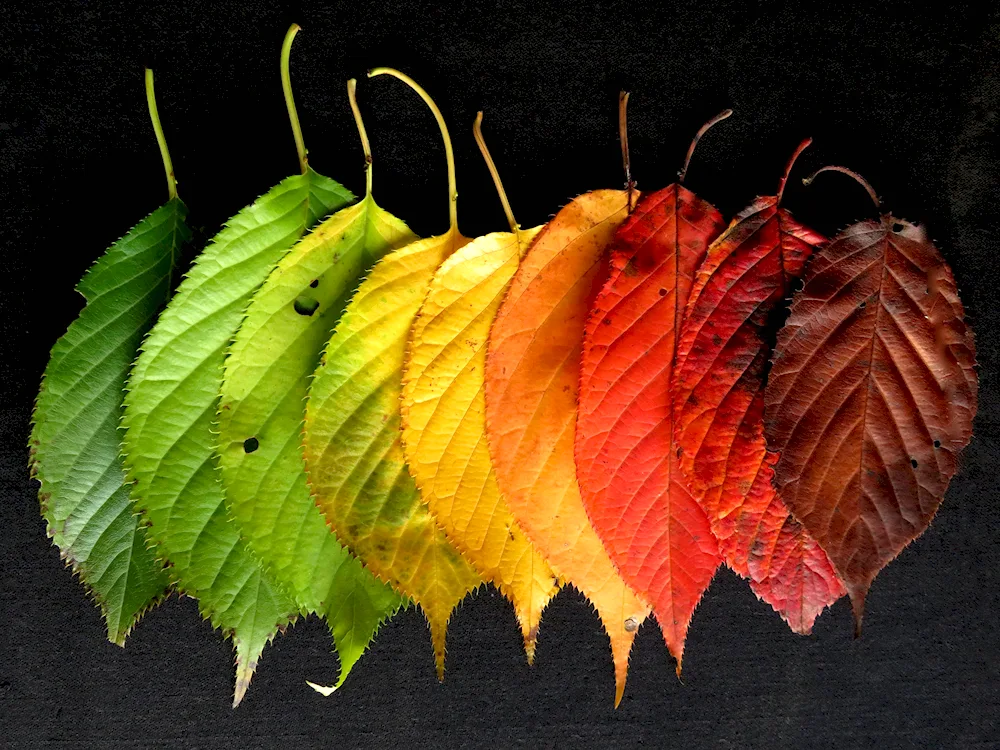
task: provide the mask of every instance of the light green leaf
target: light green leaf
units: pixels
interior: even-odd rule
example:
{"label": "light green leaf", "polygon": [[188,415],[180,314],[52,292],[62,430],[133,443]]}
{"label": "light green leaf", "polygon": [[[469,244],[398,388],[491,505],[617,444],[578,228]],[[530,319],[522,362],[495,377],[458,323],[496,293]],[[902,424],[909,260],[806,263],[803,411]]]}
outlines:
{"label": "light green leaf", "polygon": [[[132,494],[158,554],[169,564],[170,575],[180,591],[198,598],[202,614],[236,641],[237,667],[234,706],[242,700],[265,644],[296,614],[297,606],[268,579],[246,548],[227,513],[215,455],[217,406],[226,349],[240,324],[248,301],[278,261],[318,218],[347,204],[353,196],[341,186],[306,167],[303,174],[289,177],[231,219],[199,257],[143,345],[128,382],[123,422],[125,466],[134,484]],[[282,59],[285,66],[291,39],[287,37]]]}
{"label": "light green leaf", "polygon": [[[305,402],[309,377],[318,364],[323,347],[364,271],[389,250],[417,239],[406,225],[376,205],[369,190],[363,201],[334,215],[287,254],[254,297],[227,359],[219,412],[219,455],[229,507],[250,547],[269,572],[291,594],[302,611],[321,613],[328,621],[341,663],[339,687],[382,623],[398,609],[402,600],[390,587],[380,582],[339,544],[309,493],[301,449]],[[348,88],[355,111],[353,80]]]}
{"label": "light green leaf", "polygon": [[30,444],[32,472],[41,484],[39,493],[48,533],[101,608],[110,640],[121,646],[140,615],[163,596],[169,580],[146,547],[145,536],[132,511],[120,459],[121,437],[118,425],[125,379],[141,340],[170,293],[172,272],[181,247],[191,236],[185,223],[187,208],[176,195],[170,164],[156,111],[151,72],[147,70],[147,92],[154,129],[160,142],[172,198],[110,247],[76,286],[88,304],[53,348],[34,410]]}

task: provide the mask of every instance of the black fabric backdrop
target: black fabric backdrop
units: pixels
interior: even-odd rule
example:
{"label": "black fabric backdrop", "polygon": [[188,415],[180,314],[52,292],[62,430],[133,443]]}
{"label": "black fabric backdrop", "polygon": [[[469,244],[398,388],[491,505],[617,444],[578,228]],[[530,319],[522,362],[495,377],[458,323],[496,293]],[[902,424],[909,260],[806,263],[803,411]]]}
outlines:
{"label": "black fabric backdrop", "polygon": [[[5,3],[0,22],[0,271],[0,379],[0,743],[15,747],[389,747],[416,744],[437,747],[996,747],[1000,678],[997,358],[999,345],[997,206],[1000,202],[1000,18],[957,4],[806,8],[781,2],[475,4],[328,2],[34,2]],[[616,126],[617,91],[631,89],[630,126],[634,173],[644,189],[671,183],[696,126],[727,105],[737,113],[702,140],[687,183],[730,217],[758,193],[771,193],[788,154],[805,134],[815,137],[786,193],[786,206],[824,232],[873,213],[861,188],[832,175],[806,190],[797,178],[825,163],[842,163],[864,172],[896,214],[925,223],[954,269],[978,340],[982,389],[975,437],[934,525],[878,577],[869,599],[864,637],[853,640],[849,608],[842,600],[820,619],[812,637],[797,637],[734,574],[720,570],[693,619],[681,684],[652,621],[638,633],[625,700],[612,710],[613,678],[607,642],[589,605],[571,589],[560,594],[544,616],[535,668],[527,668],[511,609],[495,591],[485,589],[459,607],[450,628],[447,680],[435,681],[428,632],[413,608],[388,624],[340,692],[323,699],[303,681],[332,681],[338,667],[322,622],[302,620],[268,649],[243,706],[231,711],[232,648],[199,617],[195,601],[173,597],[143,619],[123,650],[106,642],[102,620],[46,538],[26,466],[29,411],[49,349],[81,307],[72,285],[107,245],[165,199],[161,166],[144,105],[142,65],[155,66],[160,108],[181,188],[202,241],[245,204],[297,168],[276,72],[281,38],[293,19],[304,27],[292,54],[293,79],[313,165],[359,192],[363,187],[361,155],[343,84],[375,64],[400,66],[426,85],[452,125],[458,159],[461,227],[469,236],[506,227],[500,206],[470,134],[475,111],[484,108],[486,133],[521,224],[534,226],[582,191],[622,184]],[[397,81],[360,81],[358,91],[376,156],[375,189],[380,202],[424,235],[446,227],[444,160],[437,130],[420,100]]]}

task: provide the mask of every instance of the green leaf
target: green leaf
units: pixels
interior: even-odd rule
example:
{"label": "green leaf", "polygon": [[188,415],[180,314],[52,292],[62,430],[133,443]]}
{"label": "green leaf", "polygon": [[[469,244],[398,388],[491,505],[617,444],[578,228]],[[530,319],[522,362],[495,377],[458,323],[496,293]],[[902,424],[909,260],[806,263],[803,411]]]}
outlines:
{"label": "green leaf", "polygon": [[321,613],[329,623],[341,664],[338,688],[365,650],[381,623],[399,608],[401,600],[395,592],[372,575],[338,543],[309,494],[301,450],[301,435],[309,376],[317,366],[324,345],[361,276],[384,252],[417,239],[403,223],[377,206],[369,193],[361,202],[334,215],[287,254],[254,297],[227,359],[219,412],[219,455],[229,507],[250,547],[269,573],[292,594],[301,611]]}
{"label": "green leaf", "polygon": [[102,610],[111,641],[122,646],[132,626],[164,593],[169,580],[146,548],[145,536],[133,514],[121,462],[119,422],[125,378],[140,341],[172,289],[172,275],[181,246],[191,237],[186,225],[187,207],[177,198],[176,180],[156,105],[153,71],[145,70],[146,100],[166,175],[169,200],[108,249],[76,286],[88,304],[53,348],[32,418],[32,432],[29,442],[32,474],[40,481],[40,499],[49,534]]}
{"label": "green leaf", "polygon": [[163,595],[169,580],[145,546],[145,536],[132,511],[120,459],[121,437],[118,427],[124,383],[139,344],[169,294],[171,276],[180,247],[191,237],[185,222],[187,207],[176,197],[149,215],[107,250],[76,286],[88,304],[53,348],[35,408],[30,442],[32,471],[41,484],[40,497],[48,533],[101,608],[111,641],[121,645],[140,615]]}
{"label": "green leaf", "polygon": [[158,554],[169,564],[171,577],[180,591],[198,598],[202,614],[236,640],[237,670],[234,705],[241,701],[265,644],[293,617],[297,607],[275,587],[247,551],[227,513],[215,456],[215,418],[226,349],[236,332],[249,299],[281,257],[320,216],[349,202],[353,196],[338,184],[311,171],[287,178],[233,218],[199,257],[143,345],[128,383],[123,421],[125,466],[134,484],[132,493]]}

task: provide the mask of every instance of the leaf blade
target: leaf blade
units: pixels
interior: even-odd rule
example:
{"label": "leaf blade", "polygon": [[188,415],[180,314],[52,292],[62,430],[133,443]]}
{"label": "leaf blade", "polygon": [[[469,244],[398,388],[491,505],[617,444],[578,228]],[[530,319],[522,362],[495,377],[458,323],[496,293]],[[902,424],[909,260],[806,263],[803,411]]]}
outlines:
{"label": "leaf blade", "polygon": [[[228,508],[241,529],[252,553],[305,613],[320,613],[327,619],[341,663],[338,688],[371,641],[379,626],[400,607],[400,599],[389,587],[377,580],[337,542],[308,491],[301,447],[308,379],[317,366],[325,342],[357,285],[358,275],[389,249],[416,239],[404,224],[379,208],[368,196],[353,210],[344,211],[286,254],[253,297],[226,360],[219,405],[219,459]],[[308,314],[302,308],[302,299],[309,299]],[[253,452],[244,446],[253,439]]]}
{"label": "leaf blade", "polygon": [[288,178],[233,217],[197,259],[144,343],[129,378],[123,419],[125,462],[133,487],[133,498],[159,554],[168,562],[176,588],[198,598],[201,613],[216,626],[233,635],[238,655],[234,707],[242,699],[263,648],[296,612],[293,605],[265,576],[251,557],[228,516],[215,461],[215,413],[223,369],[225,349],[237,329],[248,299],[283,253],[301,236],[317,207],[310,207],[310,195],[323,194],[330,210],[349,201],[350,194],[335,183],[311,171]]}
{"label": "leaf blade", "polygon": [[519,231],[518,235],[502,231],[477,238],[450,256],[436,271],[410,332],[401,403],[403,453],[423,499],[449,539],[485,579],[494,583],[513,604],[530,664],[533,660],[541,613],[557,590],[554,575],[517,524],[498,488],[486,441],[484,379],[487,340],[493,319],[521,256],[541,227]]}
{"label": "leaf blade", "polygon": [[558,576],[576,587],[593,603],[610,640],[616,679],[615,706],[619,704],[624,690],[630,650],[636,631],[649,613],[649,605],[639,599],[620,577],[586,515],[577,483],[573,449],[584,326],[593,300],[607,275],[606,250],[627,213],[627,192],[602,190],[582,195],[561,210],[538,236],[519,266],[490,334],[485,387],[487,435],[498,483],[515,518]]}
{"label": "leaf blade", "polygon": [[683,448],[680,463],[690,482],[693,493],[706,512],[727,563],[737,574],[749,579],[755,594],[769,602],[796,633],[808,634],[817,616],[845,592],[825,553],[789,513],[770,483],[776,455],[767,453],[763,430],[763,394],[765,365],[770,353],[765,332],[815,248],[827,240],[798,222],[770,196],[759,198],[733,220],[726,232],[711,245],[699,270],[687,305],[673,384],[678,444]]}
{"label": "leaf blade", "polygon": [[109,639],[120,646],[143,612],[164,596],[169,580],[146,548],[145,535],[133,515],[120,459],[121,439],[118,428],[124,382],[140,342],[169,294],[171,274],[181,245],[191,237],[185,223],[187,209],[179,199],[172,199],[140,222],[105,252],[84,276],[77,288],[87,302],[82,312],[53,347],[32,416],[31,472],[40,482],[39,492],[49,535],[100,606],[107,625]]}
{"label": "leaf blade", "polygon": [[684,640],[690,619],[720,560],[707,517],[691,495],[677,465],[670,386],[682,313],[696,270],[710,241],[724,228],[718,211],[678,184],[643,196],[627,221],[618,229],[611,255],[611,274],[597,297],[585,330],[575,451],[581,493],[591,521],[625,580],[650,602],[680,672]]}
{"label": "leaf blade", "polygon": [[453,607],[482,580],[447,540],[422,501],[406,466],[402,448],[399,400],[408,333],[437,267],[449,254],[469,241],[452,231],[447,234],[418,241],[388,254],[379,261],[350,302],[331,337],[309,389],[304,442],[307,478],[315,499],[332,530],[372,573],[421,606],[430,625],[439,679],[443,678],[446,629]]}
{"label": "leaf blade", "polygon": [[[950,269],[923,231],[911,224],[886,216],[849,227],[817,254],[806,273],[803,288],[794,297],[788,321],[779,334],[765,397],[765,428],[769,446],[781,453],[775,468],[775,484],[789,508],[831,558],[851,597],[858,630],[868,589],[877,573],[929,525],[957,468],[959,454],[971,437],[978,387],[975,369],[975,346]],[[810,378],[797,377],[807,367]]]}

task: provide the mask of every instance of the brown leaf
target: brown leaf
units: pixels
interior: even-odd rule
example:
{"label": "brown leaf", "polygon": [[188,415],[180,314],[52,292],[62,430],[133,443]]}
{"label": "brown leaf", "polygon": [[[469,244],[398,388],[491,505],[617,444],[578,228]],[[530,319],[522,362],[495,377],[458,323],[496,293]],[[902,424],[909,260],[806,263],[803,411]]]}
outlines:
{"label": "brown leaf", "polygon": [[974,344],[951,271],[921,228],[886,214],[877,221],[863,221],[848,228],[815,256],[805,275],[804,287],[794,296],[789,320],[779,334],[766,393],[765,426],[769,447],[781,453],[775,468],[775,485],[786,505],[828,554],[851,595],[859,633],[867,591],[877,573],[929,525],[958,466],[958,454],[970,440],[977,399]]}

